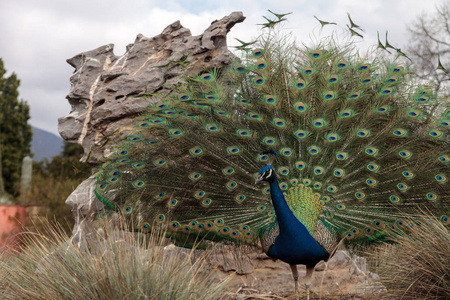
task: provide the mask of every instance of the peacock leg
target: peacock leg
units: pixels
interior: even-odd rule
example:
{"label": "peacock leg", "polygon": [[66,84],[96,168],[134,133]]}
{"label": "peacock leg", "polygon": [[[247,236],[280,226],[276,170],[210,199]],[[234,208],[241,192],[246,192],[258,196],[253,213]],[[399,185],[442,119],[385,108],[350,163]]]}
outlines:
{"label": "peacock leg", "polygon": [[310,290],[311,280],[314,269],[314,267],[307,266],[306,269],[306,282],[305,284],[306,286],[307,300],[311,299],[310,298]]}
{"label": "peacock leg", "polygon": [[[298,294],[298,282],[299,276],[297,268],[297,265],[293,264],[290,264],[290,266],[293,276],[295,284],[295,289],[294,287],[295,293],[296,294]],[[297,300],[299,299],[297,295]]]}

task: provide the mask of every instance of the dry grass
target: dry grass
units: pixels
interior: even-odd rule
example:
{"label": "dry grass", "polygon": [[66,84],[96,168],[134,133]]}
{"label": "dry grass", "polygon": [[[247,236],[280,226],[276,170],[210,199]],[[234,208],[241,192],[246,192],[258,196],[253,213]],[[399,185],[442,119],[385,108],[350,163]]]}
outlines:
{"label": "dry grass", "polygon": [[115,236],[118,232],[112,231],[95,237],[90,244],[94,250],[82,252],[72,244],[67,236],[58,228],[47,226],[45,232],[25,237],[25,248],[8,257],[0,255],[0,299],[124,299],[223,299],[225,282],[209,286],[209,274],[202,271],[202,259],[192,259],[194,251],[184,249],[167,251],[163,245],[163,239],[156,235],[148,234],[137,239],[134,234],[120,233],[120,237]]}
{"label": "dry grass", "polygon": [[436,218],[429,216],[424,216],[423,220],[431,220],[431,223],[425,223],[420,226],[416,226],[406,234],[398,235],[393,237],[395,244],[390,244],[380,247],[370,255],[371,260],[377,263],[376,270],[373,271],[381,276],[382,282],[387,288],[393,299],[450,299],[450,231],[448,227],[442,223]]}

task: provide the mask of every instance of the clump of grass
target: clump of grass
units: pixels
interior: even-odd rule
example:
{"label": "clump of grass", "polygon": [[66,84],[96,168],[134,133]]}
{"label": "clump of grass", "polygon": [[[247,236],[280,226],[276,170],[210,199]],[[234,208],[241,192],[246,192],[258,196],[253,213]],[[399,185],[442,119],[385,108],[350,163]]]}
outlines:
{"label": "clump of grass", "polygon": [[222,299],[226,281],[210,286],[210,273],[205,272],[202,259],[192,259],[194,250],[179,251],[175,249],[168,252],[160,235],[151,234],[143,235],[138,240],[134,234],[121,232],[118,238],[118,231],[108,231],[103,235],[97,235],[90,241],[90,251],[81,251],[73,245],[63,231],[57,228],[47,226],[47,232],[25,237],[25,248],[8,256],[0,255],[0,299],[134,299]]}
{"label": "clump of grass", "polygon": [[405,234],[394,235],[392,238],[395,243],[383,245],[370,254],[372,260],[376,261],[377,264],[375,272],[380,275],[382,282],[387,288],[393,299],[450,299],[450,231],[447,225],[443,224],[439,219],[431,216],[424,216],[420,226],[414,220],[406,220],[406,224],[414,223],[414,227]]}

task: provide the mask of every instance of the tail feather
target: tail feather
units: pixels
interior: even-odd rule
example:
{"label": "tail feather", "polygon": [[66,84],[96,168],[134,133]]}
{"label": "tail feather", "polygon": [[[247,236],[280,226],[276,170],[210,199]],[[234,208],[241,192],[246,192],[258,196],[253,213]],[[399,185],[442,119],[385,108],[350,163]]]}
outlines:
{"label": "tail feather", "polygon": [[283,191],[288,194],[290,189],[301,184],[312,188],[320,196],[325,222],[342,236],[348,239],[378,237],[385,231],[405,227],[399,223],[405,214],[414,215],[418,207],[448,218],[450,201],[449,176],[449,129],[450,111],[430,87],[415,81],[414,73],[397,60],[362,59],[350,45],[338,45],[331,40],[312,48],[301,48],[270,35],[262,38],[262,42],[247,56],[224,69],[207,70],[187,77],[186,83],[169,95],[159,96],[160,102],[150,107],[122,143],[97,173],[98,183],[96,191],[102,201],[145,225],[165,226],[174,232],[194,232],[203,236],[253,242],[271,224],[277,222],[270,199],[268,187],[255,185],[256,171],[269,161],[269,155],[260,152],[273,149],[279,154],[273,163]]}

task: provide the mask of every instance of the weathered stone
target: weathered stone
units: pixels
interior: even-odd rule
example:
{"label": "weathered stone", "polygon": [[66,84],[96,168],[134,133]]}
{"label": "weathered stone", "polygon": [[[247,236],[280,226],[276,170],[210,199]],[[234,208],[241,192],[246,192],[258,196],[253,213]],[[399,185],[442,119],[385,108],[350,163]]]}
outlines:
{"label": "weathered stone", "polygon": [[[114,55],[114,44],[106,45],[93,50],[80,53],[66,61],[76,69],[70,78],[71,88],[66,97],[73,108],[68,115],[59,119],[59,132],[65,140],[82,145],[84,149],[84,155],[82,160],[92,164],[97,164],[105,160],[104,145],[109,140],[113,142],[126,132],[137,116],[147,107],[150,102],[158,102],[158,97],[146,98],[137,96],[146,93],[170,93],[173,87],[182,81],[182,77],[185,72],[197,72],[205,68],[217,67],[230,64],[234,56],[227,48],[226,37],[230,29],[237,23],[242,22],[245,18],[241,12],[235,12],[213,23],[200,36],[192,36],[190,30],[183,27],[178,21],[166,27],[161,34],[151,38],[139,34],[133,44],[128,45],[126,52],[121,56]],[[120,128],[119,134],[113,134]]]}

